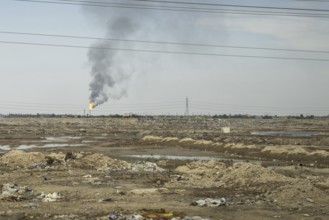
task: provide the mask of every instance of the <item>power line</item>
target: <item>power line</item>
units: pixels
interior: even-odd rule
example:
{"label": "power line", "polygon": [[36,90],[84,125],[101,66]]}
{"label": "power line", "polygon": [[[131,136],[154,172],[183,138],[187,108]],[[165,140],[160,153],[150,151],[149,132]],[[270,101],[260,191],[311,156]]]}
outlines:
{"label": "power line", "polygon": [[[146,2],[158,3],[173,4],[188,5],[209,6],[225,7],[238,8],[251,8],[264,9],[279,10],[306,11],[327,12],[329,12],[329,10],[325,9],[313,9],[301,8],[283,7],[263,6],[249,5],[229,4],[208,3],[192,2],[172,1],[152,0],[131,0],[129,1]],[[80,3],[78,2],[84,3],[82,2],[89,3],[90,3],[111,4],[107,2],[94,1],[78,0],[56,0],[54,1],[67,2],[75,2]],[[19,1],[40,1],[38,0],[16,0]]]}
{"label": "power line", "polygon": [[[57,107],[80,107],[85,104],[73,104],[45,103],[25,102],[0,100],[0,105],[7,106],[13,106],[20,105],[28,107],[35,107],[42,106],[50,108]],[[159,107],[164,106],[169,106],[176,105],[183,106],[183,101],[181,100],[179,101],[174,101],[145,103],[123,104],[116,104],[112,103],[110,107],[123,107],[136,106],[140,107],[149,106],[155,106]],[[201,105],[209,105],[222,107],[223,106],[233,107],[237,107],[268,108],[281,108],[279,107],[263,107],[255,106],[243,105],[231,104],[219,103],[209,102],[197,101],[193,100],[192,104]],[[188,97],[185,100],[185,106],[188,101]]]}
{"label": "power line", "polygon": [[328,3],[329,1],[329,0],[292,0],[295,1],[308,2],[315,2]]}
{"label": "power line", "polygon": [[154,53],[165,54],[188,55],[208,56],[221,57],[225,57],[246,58],[269,59],[287,60],[306,61],[315,61],[328,62],[329,60],[329,59],[321,58],[313,58],[293,57],[289,57],[267,56],[246,55],[232,54],[225,54],[211,53],[191,52],[173,51],[155,50],[135,49],[107,47],[84,46],[72,45],[55,44],[43,43],[20,42],[7,41],[0,41],[1,44],[9,44],[24,45],[41,46],[58,47],[75,48],[86,49],[109,50],[119,51],[132,52]]}
{"label": "power line", "polygon": [[283,106],[279,107],[278,106],[274,107],[258,106],[253,106],[253,107],[246,105],[227,105],[223,104],[215,105],[204,104],[200,104],[193,102],[190,105],[191,107],[196,108],[202,108],[217,109],[221,109],[238,110],[255,111],[253,110],[262,111],[296,111],[294,112],[303,111],[325,111],[329,112],[329,107],[314,107],[310,108],[304,107],[287,107]]}
{"label": "power line", "polygon": [[154,6],[130,4],[114,3],[99,3],[95,4],[95,2],[79,1],[71,1],[73,0],[63,2],[46,0],[11,0],[16,1],[34,3],[60,4],[65,5],[91,6],[98,7],[122,8],[149,10],[171,11],[186,12],[190,12],[213,13],[235,14],[242,15],[261,15],[284,16],[307,17],[328,18],[329,16],[328,14],[321,14],[317,13],[313,14],[305,13],[296,13],[284,11],[283,12],[277,11],[264,11],[236,10],[238,9],[232,10],[216,8],[195,8],[164,6]]}
{"label": "power line", "polygon": [[191,43],[177,42],[155,41],[138,40],[126,39],[110,38],[90,37],[86,36],[66,35],[49,34],[39,33],[15,32],[7,31],[1,31],[0,29],[0,34],[4,34],[25,35],[33,36],[50,37],[69,38],[78,39],[99,40],[113,41],[126,42],[142,43],[155,44],[176,45],[188,46],[209,47],[229,48],[238,49],[262,50],[278,51],[295,52],[316,53],[329,53],[329,51],[314,50],[294,49],[275,48],[261,47],[238,46],[229,45],[207,44]]}
{"label": "power line", "polygon": [[[17,105],[28,106],[32,106],[34,107],[39,106],[56,107],[58,106],[63,107],[80,107],[86,105],[84,104],[70,104],[48,103],[43,103],[25,102],[17,102],[0,100],[0,105]],[[147,107],[151,106],[174,105],[180,104],[183,102],[179,101],[164,101],[162,102],[143,103],[127,104],[119,104],[120,107],[130,107],[139,106]],[[115,104],[117,105],[116,107],[119,105]]]}
{"label": "power line", "polygon": [[[230,113],[236,114],[236,112],[240,112],[245,114],[249,114],[260,113],[268,114],[285,113],[285,114],[290,113],[294,114],[307,113],[328,114],[329,111],[327,110],[320,111],[316,110],[302,110],[298,111],[294,110],[271,110],[253,109],[239,109],[235,108],[227,109],[218,108],[202,107],[195,107],[194,105],[193,110],[194,112],[199,110],[206,111],[216,112],[217,114],[226,112],[228,114],[232,114]],[[264,113],[267,112],[269,113]]]}
{"label": "power line", "polygon": [[[279,111],[291,110],[298,111],[325,111],[329,110],[329,106],[306,107],[286,106],[255,106],[235,104],[231,104],[212,102],[207,102],[194,100],[190,103],[187,97],[185,103],[185,108],[186,112],[189,112],[189,106],[200,108],[219,109],[243,109],[248,111],[253,110],[258,110],[262,111],[266,110]],[[41,109],[62,109],[64,108],[73,110],[74,109],[81,109],[84,105],[65,104],[43,103],[8,101],[0,100],[0,106],[6,108],[10,107],[14,107],[26,109],[34,108]],[[171,108],[175,107],[180,108],[184,107],[183,99],[179,101],[169,101],[155,102],[143,103],[119,104],[111,103],[110,109],[116,110],[121,109],[129,110],[130,109],[152,109]]]}
{"label": "power line", "polygon": [[279,106],[252,106],[248,105],[230,104],[221,103],[207,102],[195,100],[194,99],[192,104],[200,105],[213,106],[221,107],[225,106],[232,107],[236,107],[253,108],[258,108],[275,109],[296,109],[300,110],[311,109],[329,109],[329,106],[327,107],[324,106],[320,107],[307,108],[303,107],[299,107],[283,106],[277,107]]}

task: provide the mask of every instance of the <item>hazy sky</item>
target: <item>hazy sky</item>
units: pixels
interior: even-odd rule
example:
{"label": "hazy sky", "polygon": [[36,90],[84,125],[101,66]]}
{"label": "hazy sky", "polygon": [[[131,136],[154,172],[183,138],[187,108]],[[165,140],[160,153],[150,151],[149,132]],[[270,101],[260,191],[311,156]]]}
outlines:
{"label": "hazy sky", "polygon": [[[309,61],[249,58],[197,55],[185,55],[121,51],[115,53],[111,68],[117,73],[122,73],[127,77],[118,83],[114,90],[106,89],[110,98],[121,89],[127,90],[125,95],[119,99],[110,99],[104,104],[97,107],[92,114],[128,113],[183,114],[185,110],[185,96],[189,97],[190,113],[217,114],[229,113],[258,114],[311,114],[328,115],[329,105],[327,97],[329,93],[329,61]],[[329,51],[329,12],[321,12],[321,14],[328,14],[328,18],[273,16],[146,10],[37,3],[8,0],[2,0],[0,4],[0,31],[22,32],[97,37],[116,37],[106,28],[119,17],[127,17],[136,23],[136,30],[130,35],[126,35],[125,39],[239,46]],[[65,113],[82,114],[88,107],[90,92],[89,85],[92,80],[90,73],[92,64],[88,61],[88,49],[7,44],[0,43],[0,114],[17,113]],[[112,42],[111,47],[142,50],[173,51],[235,55],[278,57],[293,57],[329,59],[329,53],[310,53],[238,49],[214,47],[193,47],[170,45]],[[6,34],[0,33],[0,41],[22,42],[88,46],[95,45],[96,40],[90,40]],[[281,7],[329,9],[329,3],[287,0],[265,1],[199,1],[193,2],[272,6]],[[139,3],[128,1],[108,1],[109,2]],[[243,8],[240,10],[256,10],[252,8]]]}

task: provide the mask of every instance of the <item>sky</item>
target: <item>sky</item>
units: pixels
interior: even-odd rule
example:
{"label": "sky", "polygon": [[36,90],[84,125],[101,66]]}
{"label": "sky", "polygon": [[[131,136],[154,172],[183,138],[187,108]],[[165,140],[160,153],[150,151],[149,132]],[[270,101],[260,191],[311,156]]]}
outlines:
{"label": "sky", "polygon": [[[127,113],[180,115],[185,113],[186,97],[189,97],[189,114],[248,114],[297,115],[302,114],[329,115],[329,105],[327,101],[329,75],[329,61],[320,61],[239,57],[241,56],[307,58],[329,60],[329,53],[292,52],[273,50],[261,50],[211,46],[209,47],[110,41],[87,39],[48,37],[2,33],[11,32],[79,36],[99,38],[114,38],[145,41],[150,41],[265,48],[277,48],[297,50],[329,51],[329,18],[218,13],[153,10],[42,3],[26,1],[2,0],[0,4],[0,114],[21,113],[34,113],[79,114],[88,113],[89,100],[94,89],[89,85],[103,85],[102,93],[109,99],[94,109],[91,114],[123,114]],[[282,0],[271,1],[183,0],[187,2],[194,2],[272,7],[299,8],[328,10],[316,12],[322,14],[329,14],[329,2]],[[7,42],[13,42],[81,46],[85,48],[76,48],[13,44]],[[104,83],[108,78],[96,81],[95,75],[99,74],[99,65],[105,69],[106,74],[114,83]],[[87,47],[98,46],[134,50],[139,51],[91,50]],[[150,3],[122,0],[107,0],[106,2],[133,4],[150,4]],[[96,60],[102,54],[102,62],[96,62],[90,57],[91,52]],[[265,10],[267,9],[239,8],[239,10]],[[173,4],[174,7],[192,7],[194,6]],[[182,52],[186,54],[162,53],[166,52]],[[94,100],[101,100],[104,96],[100,96]],[[159,51],[149,53],[144,50]],[[208,8],[216,8],[212,6],[201,6]],[[165,5],[157,3],[156,7]],[[308,11],[302,13],[315,13]]]}

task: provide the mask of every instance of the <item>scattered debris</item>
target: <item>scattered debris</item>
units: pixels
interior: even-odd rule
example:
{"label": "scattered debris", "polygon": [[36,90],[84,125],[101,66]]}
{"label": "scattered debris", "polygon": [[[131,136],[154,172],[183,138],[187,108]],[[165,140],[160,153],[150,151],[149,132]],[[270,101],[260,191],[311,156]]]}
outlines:
{"label": "scattered debris", "polygon": [[98,202],[113,202],[113,199],[111,198],[107,198],[103,199],[99,199]]}
{"label": "scattered debris", "polygon": [[145,209],[140,211],[143,213],[141,214],[144,218],[149,219],[171,219],[169,220],[176,219],[180,219],[185,217],[185,213],[181,212],[175,212],[167,211],[164,209],[157,209],[151,210]]}
{"label": "scattered debris", "polygon": [[203,207],[207,206],[205,207],[216,207],[226,205],[226,199],[224,198],[216,199],[206,198],[208,199],[203,199],[197,200],[197,201],[192,203],[192,205],[194,205]]}
{"label": "scattered debris", "polygon": [[134,163],[133,162],[130,166],[130,169],[133,171],[143,171],[150,172],[154,171],[159,172],[165,171],[165,169],[158,167],[156,163],[154,163],[146,161],[139,161]]}
{"label": "scattered debris", "polygon": [[42,199],[42,202],[54,202],[62,200],[64,198],[59,192],[55,192],[47,194],[46,194],[42,192],[40,196],[37,197],[40,199]]}
{"label": "scattered debris", "polygon": [[20,187],[16,184],[12,183],[7,183],[2,185],[2,192],[0,196],[0,200],[9,201],[20,201],[29,199],[32,195],[32,191],[33,192],[30,188],[26,186]]}
{"label": "scattered debris", "polygon": [[27,203],[29,204],[22,206],[25,208],[34,209],[38,207],[37,204],[33,203]]}

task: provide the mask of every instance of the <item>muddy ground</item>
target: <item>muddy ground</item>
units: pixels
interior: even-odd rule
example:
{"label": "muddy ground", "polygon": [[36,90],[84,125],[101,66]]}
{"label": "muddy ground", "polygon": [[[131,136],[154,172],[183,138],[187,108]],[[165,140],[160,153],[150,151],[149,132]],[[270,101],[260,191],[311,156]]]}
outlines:
{"label": "muddy ground", "polygon": [[[1,188],[0,219],[216,219],[329,219],[329,119],[288,119],[284,118],[266,119],[216,119],[200,117],[186,118],[182,117],[132,118],[0,118],[0,184]],[[221,133],[221,127],[231,127],[231,132],[227,134]],[[281,133],[252,133],[263,131],[278,131]],[[211,204],[200,204],[213,199]]]}

